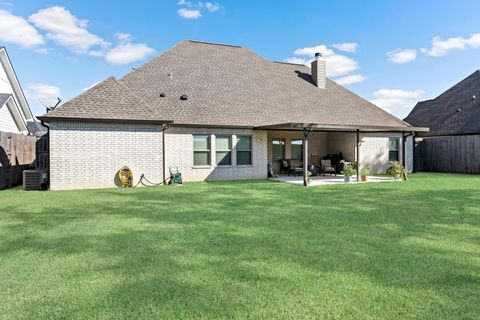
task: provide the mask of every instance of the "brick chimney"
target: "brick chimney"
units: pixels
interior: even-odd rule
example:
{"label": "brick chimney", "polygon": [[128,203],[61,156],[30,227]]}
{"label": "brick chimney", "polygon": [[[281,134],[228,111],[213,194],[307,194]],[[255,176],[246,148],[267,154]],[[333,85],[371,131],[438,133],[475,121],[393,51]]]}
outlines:
{"label": "brick chimney", "polygon": [[311,77],[314,84],[318,87],[322,89],[326,89],[326,62],[320,58],[322,57],[321,53],[316,53],[315,55],[315,59],[311,64]]}

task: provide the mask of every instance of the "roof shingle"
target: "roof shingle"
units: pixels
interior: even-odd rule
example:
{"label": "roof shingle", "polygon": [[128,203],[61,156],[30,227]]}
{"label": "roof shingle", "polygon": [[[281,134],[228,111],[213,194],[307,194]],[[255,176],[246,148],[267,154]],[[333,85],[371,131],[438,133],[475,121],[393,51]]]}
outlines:
{"label": "roof shingle", "polygon": [[[326,89],[320,89],[314,85],[310,78],[310,70],[307,66],[268,61],[249,50],[241,47],[220,45],[191,41],[184,41],[118,80],[110,78],[44,116],[45,120],[57,117],[110,118],[133,118],[139,120],[170,120],[177,124],[192,125],[259,126],[279,123],[296,122],[342,125],[409,127],[406,123],[328,79]],[[180,100],[181,95],[187,95],[187,100]]]}
{"label": "roof shingle", "polygon": [[433,100],[422,101],[417,104],[405,120],[413,125],[430,127],[430,132],[421,134],[422,136],[463,134],[471,134],[480,133],[480,70],[475,72],[449,89]]}

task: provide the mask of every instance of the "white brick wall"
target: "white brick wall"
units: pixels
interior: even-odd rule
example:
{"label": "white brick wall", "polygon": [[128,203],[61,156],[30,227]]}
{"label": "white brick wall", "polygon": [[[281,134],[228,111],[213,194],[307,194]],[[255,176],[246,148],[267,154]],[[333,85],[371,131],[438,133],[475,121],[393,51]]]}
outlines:
{"label": "white brick wall", "polygon": [[136,183],[142,173],[152,182],[162,182],[162,136],[161,127],[157,125],[148,125],[105,123],[53,122],[50,126],[50,186],[51,190],[115,187],[115,178],[119,169],[124,166],[128,166],[134,173],[134,183]]}
{"label": "white brick wall", "polygon": [[[267,132],[247,129],[223,129],[201,128],[171,127],[165,133],[166,154],[167,176],[168,174],[168,167],[178,167],[185,181],[214,180],[249,179],[262,179],[267,178],[268,152],[268,143]],[[206,167],[195,167],[193,164],[193,134],[207,134],[211,135],[211,165]],[[215,163],[215,134],[222,134],[232,135],[232,166],[217,166]],[[236,165],[236,152],[235,143],[237,134],[246,134],[252,136],[252,165]]]}
{"label": "white brick wall", "polygon": [[[115,187],[116,175],[119,169],[126,165],[134,171],[134,183],[136,183],[142,173],[152,182],[161,182],[163,178],[162,173],[162,128],[158,125],[103,123],[57,122],[50,124],[50,186],[51,190]],[[226,129],[171,127],[165,132],[166,152],[166,173],[168,178],[168,167],[178,167],[185,181],[242,179],[263,179],[267,177],[267,166],[269,162],[269,141],[275,134],[270,132],[245,129]],[[402,136],[396,133],[390,134],[362,134],[361,164],[370,166],[374,172],[384,172],[388,163],[388,136]],[[206,167],[194,167],[193,162],[193,134],[211,134],[211,165]],[[215,134],[232,135],[232,166],[216,166],[215,161]],[[252,135],[252,165],[236,165],[236,134]],[[326,152],[323,139],[312,139],[311,150]],[[326,137],[330,146],[334,141],[330,133]],[[347,144],[354,150],[354,142]],[[407,154],[407,159],[411,162],[411,154]],[[400,160],[402,150],[400,146]]]}

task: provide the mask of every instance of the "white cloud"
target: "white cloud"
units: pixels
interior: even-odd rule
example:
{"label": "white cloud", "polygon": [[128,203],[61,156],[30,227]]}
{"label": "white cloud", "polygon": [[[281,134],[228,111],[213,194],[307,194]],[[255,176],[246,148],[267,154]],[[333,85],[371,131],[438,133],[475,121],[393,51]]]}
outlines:
{"label": "white cloud", "polygon": [[155,51],[153,49],[142,43],[138,44],[126,43],[124,44],[120,44],[110,50],[106,53],[105,58],[109,63],[114,64],[126,64],[141,60],[142,60]]}
{"label": "white cloud", "polygon": [[360,74],[352,74],[354,75],[350,75],[335,79],[334,81],[339,84],[342,85],[348,85],[362,82],[366,80],[368,78]]}
{"label": "white cloud", "polygon": [[130,42],[132,38],[132,35],[128,33],[124,33],[118,32],[120,33],[116,33],[115,36],[119,41],[119,42],[123,43]]}
{"label": "white cloud", "polygon": [[47,37],[53,40],[59,44],[71,50],[76,53],[86,53],[93,47],[97,46],[104,47],[108,46],[108,43],[98,36],[89,32],[87,29],[88,20],[81,20],[74,16],[71,12],[60,6],[55,6],[39,10],[38,12],[30,16],[29,19],[37,28],[47,31]]}
{"label": "white cloud", "polygon": [[[346,75],[358,69],[359,67],[357,61],[351,58],[344,55],[340,55],[336,53],[331,49],[324,45],[316,45],[318,46],[301,48],[295,50],[294,53],[297,57],[287,58],[285,62],[304,64],[308,66],[313,59],[314,55],[318,52],[322,53],[322,57],[326,62],[327,76],[331,77],[342,76]],[[304,56],[302,57],[298,57],[299,56]]]}
{"label": "white cloud", "polygon": [[333,44],[332,47],[345,52],[349,52],[354,53],[358,48],[359,44],[357,43],[342,43],[340,44]]}
{"label": "white cloud", "polygon": [[386,53],[389,62],[395,63],[398,64],[402,64],[410,62],[415,60],[417,55],[417,51],[412,49],[404,49],[406,50],[401,49],[397,49]]}
{"label": "white cloud", "polygon": [[43,38],[34,27],[29,24],[23,17],[13,15],[13,14],[5,10],[0,10],[0,41],[11,42],[20,45],[21,47],[28,48],[36,47],[44,44]]}
{"label": "white cloud", "polygon": [[214,12],[219,10],[220,8],[220,6],[216,3],[207,2],[205,5],[205,6],[210,12]]}
{"label": "white cloud", "polygon": [[181,0],[177,3],[177,5],[182,6],[186,6],[191,7],[192,5],[191,1]]}
{"label": "white cloud", "polygon": [[184,8],[182,8],[178,10],[178,15],[186,19],[198,19],[202,16],[199,10],[192,10]]}
{"label": "white cloud", "polygon": [[296,64],[306,65],[310,67],[310,62],[314,59],[306,59],[298,57],[292,57],[284,60],[284,61],[289,63]]}
{"label": "white cloud", "polygon": [[379,89],[372,94],[376,97],[371,102],[391,113],[399,117],[404,118],[408,113],[415,105],[425,93],[425,91],[419,89],[415,90],[389,89]]}
{"label": "white cloud", "polygon": [[441,56],[447,55],[449,51],[454,50],[464,50],[469,49],[480,48],[480,33],[475,33],[477,34],[473,34],[468,38],[458,37],[454,37],[443,40],[439,36],[432,38],[432,46],[430,49],[422,48],[421,51],[427,55],[436,57]]}
{"label": "white cloud", "polygon": [[218,3],[208,2],[205,3],[200,1],[194,2],[185,0],[181,0],[177,2],[177,6],[182,6],[182,8],[177,11],[178,15],[186,19],[198,19],[202,17],[202,10],[206,10],[212,13],[220,10],[220,6]]}
{"label": "white cloud", "polygon": [[54,106],[57,102],[57,98],[61,96],[61,91],[59,87],[54,86],[41,83],[35,83],[37,84],[32,84],[28,86],[26,92],[29,97],[34,99],[38,101],[44,105],[50,107]]}

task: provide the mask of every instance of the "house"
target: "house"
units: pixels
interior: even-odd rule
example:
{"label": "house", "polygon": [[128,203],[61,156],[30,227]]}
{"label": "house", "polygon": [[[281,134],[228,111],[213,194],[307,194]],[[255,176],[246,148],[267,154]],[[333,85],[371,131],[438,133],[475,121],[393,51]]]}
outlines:
{"label": "house", "polygon": [[422,132],[418,134],[415,151],[416,167],[424,171],[464,173],[480,173],[480,71],[478,70],[472,74],[432,100],[422,101],[417,104],[405,120],[413,125],[430,127],[430,132]]}
{"label": "house", "polygon": [[35,146],[37,139],[32,135],[42,131],[41,126],[34,118],[26,99],[6,50],[5,47],[0,47],[0,189],[15,186],[22,182],[22,171],[31,166],[35,159]]}
{"label": "house", "polygon": [[111,77],[41,117],[50,126],[50,188],[57,189],[113,187],[117,170],[126,165],[133,169],[135,182],[142,173],[151,181],[159,182],[165,179],[169,167],[178,167],[185,181],[237,179],[266,179],[269,163],[277,173],[282,159],[306,159],[305,163],[317,163],[326,154],[341,153],[347,161],[359,161],[360,166],[370,166],[374,172],[384,172],[391,160],[399,160],[411,168],[411,145],[413,134],[422,128],[416,128],[390,114],[325,77],[325,62],[320,59],[313,61],[311,69],[303,65],[268,61],[248,49],[237,46],[191,41],[183,41],[142,66],[119,79]]}
{"label": "house", "polygon": [[28,134],[36,129],[36,125],[35,121],[17,77],[6,50],[5,47],[0,47],[0,131],[22,134]]}

